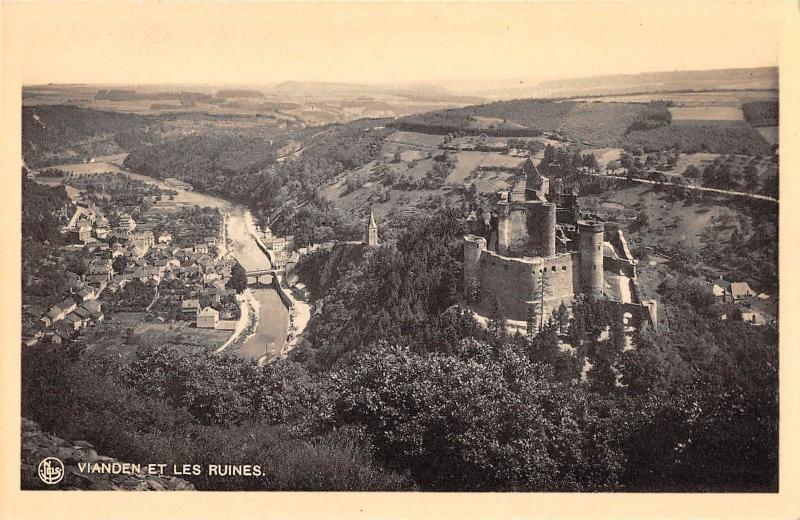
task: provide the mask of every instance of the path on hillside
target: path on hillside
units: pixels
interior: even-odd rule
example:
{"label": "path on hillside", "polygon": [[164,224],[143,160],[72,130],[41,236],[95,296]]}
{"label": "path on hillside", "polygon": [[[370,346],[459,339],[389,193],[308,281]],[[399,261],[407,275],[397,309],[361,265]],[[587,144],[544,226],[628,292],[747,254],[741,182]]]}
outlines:
{"label": "path on hillside", "polygon": [[757,200],[763,200],[778,203],[778,199],[769,196],[729,190],[725,190],[667,182],[654,181],[646,179],[635,178],[631,178],[624,176],[600,174],[602,173],[593,174],[587,173],[586,175],[598,177],[619,179],[648,184],[670,186],[676,186],[687,189],[724,194],[735,196],[740,196]]}

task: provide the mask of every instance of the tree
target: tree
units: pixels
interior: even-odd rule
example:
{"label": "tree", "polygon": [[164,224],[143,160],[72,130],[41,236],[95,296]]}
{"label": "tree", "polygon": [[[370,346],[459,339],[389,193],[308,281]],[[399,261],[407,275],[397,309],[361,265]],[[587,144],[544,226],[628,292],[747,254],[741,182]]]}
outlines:
{"label": "tree", "polygon": [[493,300],[488,323],[488,329],[495,338],[501,338],[505,336],[506,332],[506,322],[500,300],[498,296],[495,296],[494,300]]}
{"label": "tree", "polygon": [[565,333],[569,321],[569,317],[568,312],[566,305],[562,302],[553,314],[554,323],[556,324],[558,334],[561,335]]}
{"label": "tree", "polygon": [[633,223],[633,228],[637,231],[642,229],[648,226],[649,222],[649,217],[645,211],[640,211],[637,215]]}
{"label": "tree", "polygon": [[476,339],[464,340],[458,352],[451,356],[436,354],[418,355],[394,346],[383,346],[356,358],[351,365],[337,372],[330,395],[333,399],[331,423],[337,427],[344,422],[363,427],[373,446],[377,459],[392,471],[411,474],[422,489],[439,491],[613,490],[620,470],[619,447],[612,443],[613,430],[601,416],[603,408],[580,387],[571,387],[554,381],[551,371],[546,365],[534,363],[512,348],[497,348]]}
{"label": "tree", "polygon": [[596,173],[600,170],[599,165],[597,159],[595,155],[590,153],[583,156],[582,162],[583,166],[587,168],[591,171]]}
{"label": "tree", "polygon": [[533,300],[533,301],[528,302],[527,308],[526,325],[526,334],[529,339],[534,338],[538,333],[540,324],[539,313],[539,306],[537,301]]}
{"label": "tree", "polygon": [[120,255],[113,260],[112,265],[114,272],[119,274],[124,272],[125,268],[129,265],[128,259],[124,255]]}
{"label": "tree", "polygon": [[620,158],[619,162],[622,167],[626,169],[631,169],[634,165],[634,157],[630,153],[626,152],[622,152]]}
{"label": "tree", "polygon": [[237,294],[242,293],[247,287],[247,278],[245,269],[236,261],[231,270],[231,275],[225,288],[235,290]]}
{"label": "tree", "polygon": [[750,190],[754,190],[758,188],[759,182],[759,177],[756,168],[751,164],[750,164],[744,168],[744,180],[746,188]]}

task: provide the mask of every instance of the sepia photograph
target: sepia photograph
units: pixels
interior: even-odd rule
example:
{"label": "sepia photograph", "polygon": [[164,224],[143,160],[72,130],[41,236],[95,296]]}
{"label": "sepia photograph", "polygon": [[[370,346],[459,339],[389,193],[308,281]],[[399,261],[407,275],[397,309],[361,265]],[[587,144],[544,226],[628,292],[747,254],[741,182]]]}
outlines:
{"label": "sepia photograph", "polygon": [[14,96],[15,159],[3,162],[18,227],[7,232],[20,255],[4,273],[11,296],[3,340],[20,364],[4,366],[19,394],[16,461],[11,469],[18,490],[41,491],[275,491],[519,493],[778,494],[781,489],[781,363],[779,247],[782,155],[781,9],[766,3],[551,3],[211,4],[94,4],[84,13],[65,3],[64,16],[38,17],[48,6],[4,7],[4,36],[35,29],[43,40],[26,49],[27,33],[10,54],[20,72],[18,90],[3,90],[4,103]]}

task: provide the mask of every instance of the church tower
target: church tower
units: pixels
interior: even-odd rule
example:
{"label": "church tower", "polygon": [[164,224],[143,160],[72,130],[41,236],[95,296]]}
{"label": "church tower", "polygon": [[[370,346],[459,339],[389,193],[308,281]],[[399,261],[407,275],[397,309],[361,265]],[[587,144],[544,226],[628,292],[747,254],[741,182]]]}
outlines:
{"label": "church tower", "polygon": [[371,209],[369,219],[366,227],[365,234],[364,243],[368,246],[375,246],[379,244],[378,235],[378,228]]}

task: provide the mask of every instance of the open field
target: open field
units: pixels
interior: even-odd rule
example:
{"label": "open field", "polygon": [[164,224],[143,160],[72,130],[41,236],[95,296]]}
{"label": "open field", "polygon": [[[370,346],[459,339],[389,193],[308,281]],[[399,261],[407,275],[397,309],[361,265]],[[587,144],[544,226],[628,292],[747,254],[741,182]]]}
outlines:
{"label": "open field", "polygon": [[98,326],[86,330],[81,335],[79,340],[86,351],[125,358],[131,357],[141,341],[157,344],[165,344],[169,343],[181,345],[191,349],[214,349],[223,344],[230,335],[230,331],[220,331],[209,329],[196,329],[193,322],[158,323],[154,322],[144,322],[144,312],[121,312],[115,314]]}
{"label": "open field", "polygon": [[[343,173],[332,182],[322,188],[322,193],[339,208],[347,212],[360,211],[370,206],[378,217],[397,211],[401,208],[424,210],[433,209],[446,202],[458,202],[461,196],[452,192],[453,188],[473,184],[479,194],[491,194],[501,190],[508,190],[517,179],[513,170],[521,166],[526,158],[502,153],[465,150],[446,152],[453,161],[452,171],[443,179],[441,186],[435,188],[411,187],[395,184],[387,185],[384,181],[386,175],[394,175],[396,179],[419,184],[437,164],[433,157],[441,156],[444,152],[435,146],[442,141],[442,136],[405,132],[395,132],[384,142],[380,160],[370,162],[359,168]],[[347,182],[352,177],[361,179],[362,186],[352,191],[348,191]],[[395,163],[395,154],[399,154],[400,161]]]}
{"label": "open field", "polygon": [[582,153],[595,155],[602,172],[608,163],[615,160],[619,160],[622,150],[621,148],[590,148],[582,150]]}
{"label": "open field", "polygon": [[54,165],[52,168],[61,170],[78,176],[83,175],[88,175],[100,173],[118,173],[124,171],[117,165],[123,162],[128,153],[121,153],[105,156],[96,157],[93,162],[78,163]]}
{"label": "open field", "polygon": [[443,142],[443,137],[439,135],[433,135],[409,132],[401,131],[397,131],[390,135],[385,140],[385,142],[417,147],[436,149]]}
{"label": "open field", "polygon": [[461,183],[474,170],[479,167],[496,168],[517,168],[524,162],[524,158],[505,155],[494,152],[461,151],[455,153],[457,160],[454,170],[448,177],[448,182],[457,183]]}
{"label": "open field", "polygon": [[693,106],[691,107],[671,107],[669,110],[672,116],[672,124],[677,126],[697,124],[702,125],[744,125],[744,116],[741,108],[728,106]]}
{"label": "open field", "polygon": [[472,129],[479,129],[477,130],[486,129],[490,130],[497,129],[513,129],[511,130],[526,129],[525,125],[524,125],[503,119],[490,117],[483,117],[478,116],[470,118],[468,127]]}

